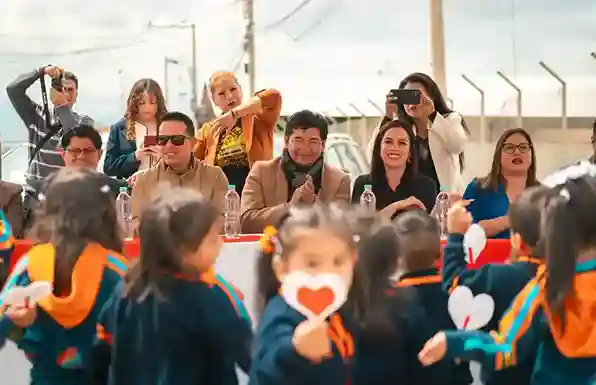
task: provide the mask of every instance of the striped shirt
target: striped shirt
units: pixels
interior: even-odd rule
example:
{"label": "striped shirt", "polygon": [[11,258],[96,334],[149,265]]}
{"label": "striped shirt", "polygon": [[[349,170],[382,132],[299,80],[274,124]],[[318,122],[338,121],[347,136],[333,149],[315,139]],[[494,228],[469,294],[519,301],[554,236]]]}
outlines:
{"label": "striped shirt", "polygon": [[74,113],[70,106],[55,107],[52,124],[58,124],[62,127],[52,136],[46,142],[34,157],[34,150],[50,130],[44,115],[43,107],[29,98],[25,91],[42,76],[42,70],[36,70],[19,77],[7,86],[8,97],[16,111],[28,129],[28,140],[30,164],[26,176],[27,181],[43,179],[53,171],[65,165],[59,150],[59,143],[62,133],[80,123],[93,124],[93,120],[86,116]]}

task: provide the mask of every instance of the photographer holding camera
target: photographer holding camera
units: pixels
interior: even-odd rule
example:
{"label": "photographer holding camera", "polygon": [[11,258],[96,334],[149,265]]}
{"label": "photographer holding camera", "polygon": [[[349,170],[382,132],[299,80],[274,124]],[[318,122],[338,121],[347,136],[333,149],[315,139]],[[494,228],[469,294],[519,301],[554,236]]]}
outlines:
{"label": "photographer holding camera", "polygon": [[[93,125],[93,120],[87,116],[75,113],[72,108],[76,102],[78,93],[78,78],[72,73],[61,69],[55,66],[46,66],[21,76],[7,86],[8,97],[16,111],[29,131],[29,165],[26,177],[27,181],[45,178],[53,171],[65,165],[59,150],[58,144],[63,133],[80,123]],[[32,100],[26,93],[27,89],[39,80],[41,81],[42,97],[43,102],[41,106]],[[54,107],[53,111],[49,110],[47,93],[44,81],[46,74],[52,78],[50,93],[50,99]]]}

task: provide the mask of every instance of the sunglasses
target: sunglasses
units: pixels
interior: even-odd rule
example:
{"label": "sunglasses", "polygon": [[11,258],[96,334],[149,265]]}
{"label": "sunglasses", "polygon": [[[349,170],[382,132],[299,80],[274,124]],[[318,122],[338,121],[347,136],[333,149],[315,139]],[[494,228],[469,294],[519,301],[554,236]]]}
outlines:
{"label": "sunglasses", "polygon": [[532,146],[528,143],[522,143],[518,145],[510,144],[511,143],[507,143],[503,145],[502,150],[505,153],[509,154],[513,154],[514,153],[516,149],[522,154],[530,152],[532,150]]}
{"label": "sunglasses", "polygon": [[179,146],[183,145],[188,137],[185,135],[158,135],[156,141],[158,145],[163,146],[167,145],[168,142],[170,142],[175,146]]}

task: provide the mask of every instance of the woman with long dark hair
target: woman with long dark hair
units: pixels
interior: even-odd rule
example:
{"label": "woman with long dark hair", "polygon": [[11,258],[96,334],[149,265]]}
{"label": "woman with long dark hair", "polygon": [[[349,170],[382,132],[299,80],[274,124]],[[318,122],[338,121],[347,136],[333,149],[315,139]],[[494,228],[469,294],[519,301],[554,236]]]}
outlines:
{"label": "woman with long dark hair", "polygon": [[110,176],[127,179],[140,170],[148,168],[159,160],[159,150],[155,143],[160,118],[167,112],[162,90],[158,83],[152,79],[145,78],[135,82],[128,96],[126,110],[123,118],[111,126],[106,151],[104,166],[104,172]]}
{"label": "woman with long dark hair", "polygon": [[527,187],[535,186],[540,184],[536,177],[536,158],[532,141],[530,135],[524,130],[520,128],[506,130],[501,136],[496,144],[490,172],[484,177],[476,178],[470,182],[463,195],[464,199],[471,200],[468,209],[475,222],[482,226],[489,237],[498,238],[509,238],[509,223],[508,214],[510,202],[515,201]]}
{"label": "woman with long dark hair", "polygon": [[[463,154],[468,138],[469,132],[461,115],[449,108],[436,82],[428,75],[421,73],[413,73],[404,78],[399,85],[398,89],[413,89],[420,90],[421,96],[419,105],[405,105],[388,99],[386,103],[386,112],[380,126],[392,119],[396,118],[413,126],[415,134],[414,144],[417,149],[418,171],[429,177],[443,190],[455,193],[463,192],[465,185],[462,176],[462,172],[464,164]],[[369,143],[369,151],[371,151],[372,143]]]}
{"label": "woman with long dark hair", "polygon": [[433,180],[417,171],[417,152],[414,144],[415,136],[409,123],[398,120],[392,120],[383,125],[375,138],[370,173],[359,176],[355,181],[352,197],[352,202],[357,204],[366,185],[370,185],[372,190],[376,197],[376,208],[389,217],[393,217],[401,211],[411,208],[419,208],[430,212],[433,208],[437,193],[437,186]]}

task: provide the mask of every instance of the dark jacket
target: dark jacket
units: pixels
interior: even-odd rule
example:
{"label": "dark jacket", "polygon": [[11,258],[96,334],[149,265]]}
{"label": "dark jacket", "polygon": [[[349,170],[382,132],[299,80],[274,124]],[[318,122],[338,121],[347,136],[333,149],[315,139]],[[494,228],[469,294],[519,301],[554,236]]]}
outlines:
{"label": "dark jacket", "polygon": [[23,238],[23,228],[24,216],[22,199],[21,195],[22,189],[20,185],[0,180],[0,207],[4,212],[7,219],[12,229],[13,235],[16,238]]}
{"label": "dark jacket", "polygon": [[140,164],[135,157],[135,152],[137,149],[136,140],[126,140],[126,124],[125,119],[121,119],[109,128],[110,130],[107,144],[103,172],[110,176],[127,179],[137,171]]}

